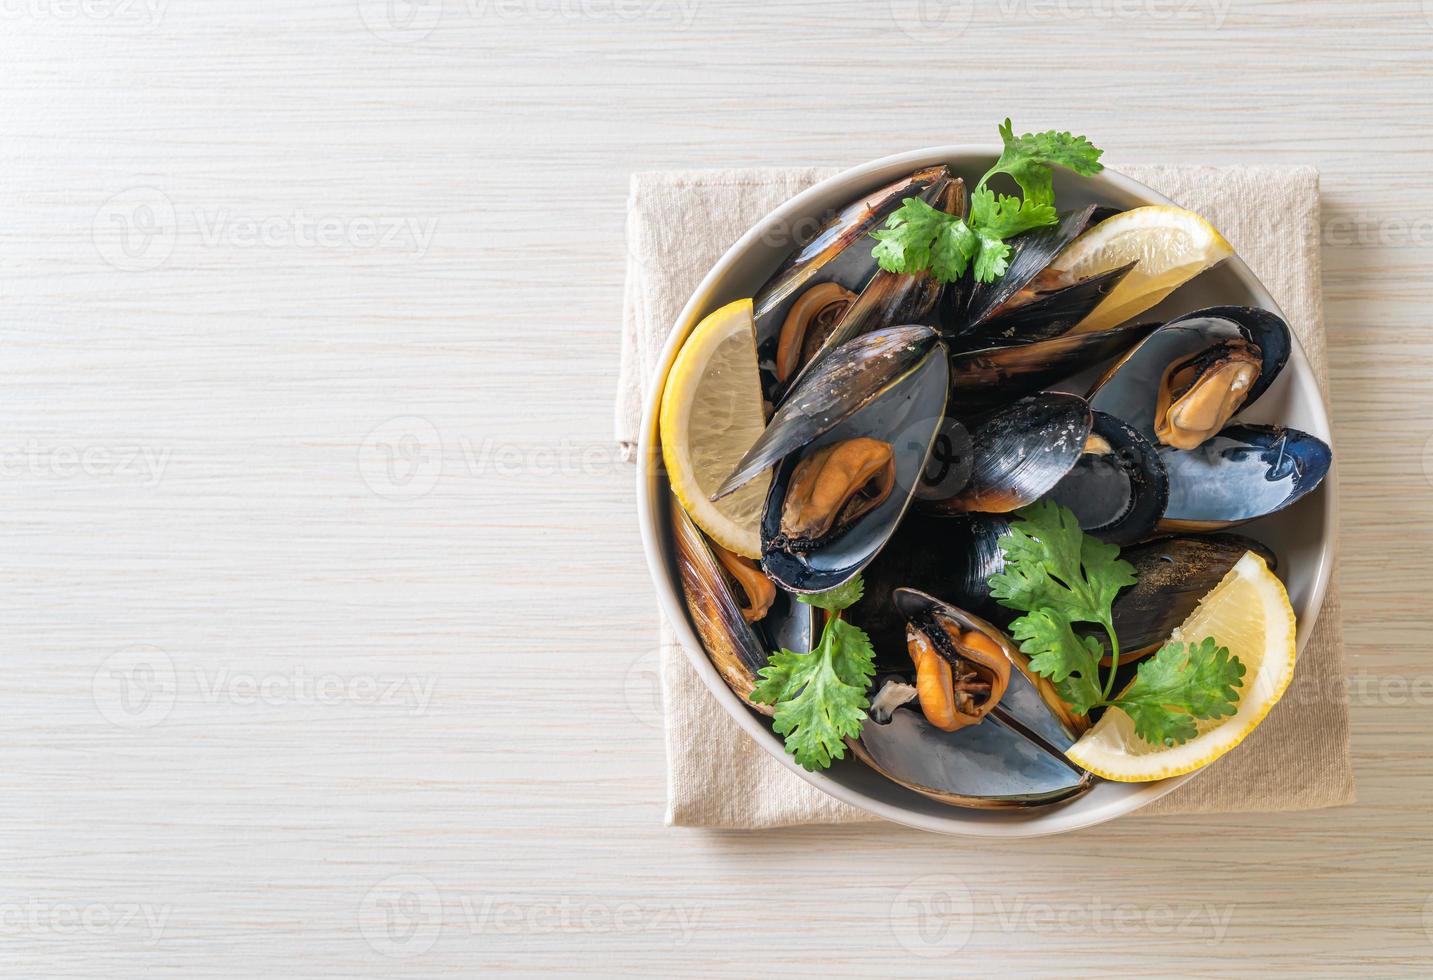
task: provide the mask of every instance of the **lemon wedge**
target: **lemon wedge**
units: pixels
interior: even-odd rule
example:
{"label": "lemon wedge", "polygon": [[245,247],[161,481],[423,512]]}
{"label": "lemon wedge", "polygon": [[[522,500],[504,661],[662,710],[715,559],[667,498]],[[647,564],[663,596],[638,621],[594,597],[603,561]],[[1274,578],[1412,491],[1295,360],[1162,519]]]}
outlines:
{"label": "lemon wedge", "polygon": [[1176,747],[1152,745],[1135,735],[1133,722],[1123,711],[1113,708],[1066,752],[1071,761],[1106,779],[1128,782],[1151,781],[1188,773],[1211,763],[1238,745],[1264,718],[1287,689],[1295,670],[1295,617],[1283,585],[1258,555],[1248,551],[1169,638],[1178,642],[1198,642],[1209,635],[1240,659],[1246,668],[1236,713],[1228,718],[1199,721],[1197,737]]}
{"label": "lemon wedge", "polygon": [[679,352],[668,375],[660,407],[659,426],[663,457],[672,490],[690,517],[715,542],[731,552],[754,559],[761,555],[759,525],[771,476],[767,472],[714,503],[710,498],[764,430],[766,423],[756,347],[752,300],[743,298],[707,315],[693,330]]}
{"label": "lemon wedge", "polygon": [[1114,215],[1078,236],[1050,265],[1053,270],[1070,273],[1075,279],[1083,279],[1138,262],[1120,283],[1076,328],[1078,332],[1108,329],[1132,319],[1150,309],[1185,282],[1233,254],[1233,249],[1214,227],[1195,212],[1172,206],[1145,206]]}

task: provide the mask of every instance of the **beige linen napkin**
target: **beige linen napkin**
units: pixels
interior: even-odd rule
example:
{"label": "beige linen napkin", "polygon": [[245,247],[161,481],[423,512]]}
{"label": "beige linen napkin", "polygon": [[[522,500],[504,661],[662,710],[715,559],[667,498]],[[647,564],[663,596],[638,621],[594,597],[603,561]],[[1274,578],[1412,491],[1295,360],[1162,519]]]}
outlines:
{"label": "beige linen napkin", "polygon": [[[637,441],[644,397],[669,330],[698,282],[732,242],[769,211],[836,170],[803,168],[646,173],[633,175],[628,206],[628,254],[621,364],[616,412],[616,437],[629,454]],[[1246,742],[1196,778],[1143,810],[1148,813],[1302,810],[1344,804],[1354,801],[1344,686],[1340,603],[1335,583],[1301,658],[1293,688]],[[874,819],[828,796],[784,769],[755,744],[710,696],[666,622],[662,623],[662,676],[669,777],[668,824],[749,829],[797,824],[862,822]],[[1321,302],[1318,174],[1310,167],[1240,167],[1132,166],[1117,169],[1211,219],[1280,303],[1312,363],[1327,401],[1325,337]]]}

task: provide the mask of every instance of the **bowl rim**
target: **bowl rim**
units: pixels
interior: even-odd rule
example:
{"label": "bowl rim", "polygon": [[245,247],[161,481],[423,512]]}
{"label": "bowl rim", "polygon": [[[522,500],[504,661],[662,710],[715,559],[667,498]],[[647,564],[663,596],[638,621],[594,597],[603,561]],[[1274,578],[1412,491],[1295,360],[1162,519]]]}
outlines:
{"label": "bowl rim", "polygon": [[[880,171],[908,167],[910,171],[971,157],[994,160],[1001,148],[992,144],[947,144],[904,151],[844,169],[795,195],[758,220],[724,252],[693,291],[673,324],[643,396],[643,412],[637,452],[638,517],[644,553],[666,619],[675,631],[690,662],[720,705],[759,745],[787,769],[821,791],[857,809],[907,827],[946,835],[985,838],[1029,838],[1065,833],[1103,823],[1135,811],[1168,794],[1210,767],[1156,782],[1122,785],[1139,787],[1098,807],[1080,811],[1064,807],[1020,811],[1020,818],[1003,820],[975,819],[974,812],[954,807],[938,814],[916,812],[844,785],[821,772],[809,772],[798,765],[758,716],[744,705],[724,682],[692,628],[685,605],[674,583],[675,573],[664,558],[660,456],[657,439],[657,421],[664,382],[681,345],[707,309],[724,278],[770,226],[800,215],[834,191],[868,183]],[[1298,622],[1297,645],[1301,654],[1322,610],[1334,566],[1337,519],[1337,455],[1324,481],[1322,530],[1308,611]],[[1327,406],[1300,340],[1293,333],[1289,368],[1313,385],[1315,423],[1309,431],[1332,446]],[[1166,196],[1108,167],[1091,179],[1148,204],[1178,205]],[[1236,253],[1225,262],[1259,305],[1287,318],[1261,281]]]}

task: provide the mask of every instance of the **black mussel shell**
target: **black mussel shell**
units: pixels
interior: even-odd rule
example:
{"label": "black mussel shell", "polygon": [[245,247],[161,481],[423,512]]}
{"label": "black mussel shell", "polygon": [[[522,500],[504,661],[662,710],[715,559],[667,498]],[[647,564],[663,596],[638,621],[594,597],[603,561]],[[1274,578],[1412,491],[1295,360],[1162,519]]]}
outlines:
{"label": "black mussel shell", "polygon": [[952,414],[968,414],[1053,385],[1127,351],[1157,328],[1156,323],[1126,325],[1103,331],[1069,334],[1043,341],[951,354],[952,378]]}
{"label": "black mussel shell", "polygon": [[[1278,563],[1271,549],[1252,539],[1237,534],[1211,534],[1198,536],[1180,535],[1160,538],[1123,549],[1120,557],[1135,566],[1138,581],[1121,592],[1112,607],[1114,625],[1121,644],[1122,662],[1153,652],[1167,641],[1172,631],[1186,620],[1201,599],[1215,587],[1248,550],[1257,553],[1274,569]],[[1107,645],[1103,632],[1091,632]]]}
{"label": "black mussel shell", "polygon": [[[855,337],[885,327],[902,324],[935,325],[937,304],[943,293],[943,286],[930,271],[908,275],[881,270],[876,272],[844,314],[808,364],[804,365],[784,390],[777,393],[779,397],[798,386],[802,377],[831,352]],[[963,215],[968,207],[964,180],[956,178],[943,182],[939,187],[934,206],[948,213]]]}
{"label": "black mussel shell", "polygon": [[930,724],[916,704],[907,704],[894,710],[887,722],[868,721],[852,747],[857,758],[891,781],[944,804],[979,809],[1004,809],[1046,805],[1077,797],[1092,788],[1094,776],[993,718],[947,733]]}
{"label": "black mussel shell", "polygon": [[[975,283],[971,286],[963,324],[947,324],[947,331],[960,335],[974,332],[999,313],[1001,307],[1027,286],[1077,237],[1089,226],[1094,205],[1063,213],[1059,224],[1030,231],[1016,237],[1011,243],[1011,252],[1005,274],[989,283]],[[989,331],[980,331],[988,337]]]}
{"label": "black mussel shell", "polygon": [[863,334],[892,325],[927,325],[941,291],[941,284],[928,272],[910,276],[882,271],[877,272],[842,316],[830,335],[807,364],[797,371],[789,384],[775,391],[778,401],[797,388],[805,377],[818,367],[824,358],[842,345]]}
{"label": "black mussel shell", "polygon": [[1127,209],[1111,206],[1099,205],[1094,207],[1089,223],[1088,227],[1092,228],[1097,225],[1108,219],[1124,212]]}
{"label": "black mussel shell", "polygon": [[1089,405],[1080,396],[1056,392],[1043,392],[974,418],[968,423],[971,445],[970,475],[965,487],[953,496],[928,503],[929,508],[944,513],[977,512],[1006,513],[1036,501],[1054,489],[1079,461],[1093,424]]}
{"label": "black mussel shell", "polygon": [[1229,339],[1246,339],[1259,347],[1262,360],[1261,373],[1248,392],[1240,411],[1250,408],[1279,375],[1288,359],[1291,342],[1287,323],[1278,315],[1256,307],[1222,306],[1203,309],[1175,319],[1157,329],[1116,363],[1089,391],[1091,407],[1122,419],[1155,444],[1154,417],[1161,380],[1169,365]]}
{"label": "black mussel shell", "polygon": [[765,430],[717,492],[716,498],[731,492],[777,462],[812,443],[901,383],[922,365],[933,350],[945,356],[936,331],[926,326],[902,326],[886,328],[862,335],[841,346],[806,375],[774,413]]}
{"label": "black mussel shell", "polygon": [[672,525],[675,562],[691,621],[711,661],[728,686],[745,701],[753,688],[757,674],[767,663],[770,649],[756,629],[743,618],[739,604],[732,595],[708,542],[675,499],[669,502]]}
{"label": "black mussel shell", "polygon": [[1144,539],[1154,532],[1164,514],[1169,495],[1169,480],[1159,453],[1153,445],[1127,424],[1105,413],[1093,412],[1092,435],[1104,441],[1106,451],[1084,453],[1069,472],[1046,497],[1072,510],[1086,532],[1118,545],[1125,545]]}
{"label": "black mussel shell", "polygon": [[1052,339],[1067,334],[1110,294],[1134,267],[1134,262],[1110,271],[1040,293],[1033,299],[981,323],[963,338],[962,348],[967,350]]}
{"label": "black mussel shell", "polygon": [[1163,447],[1159,453],[1169,476],[1170,496],[1160,527],[1167,531],[1203,531],[1229,527],[1272,514],[1295,503],[1320,485],[1330,469],[1332,454],[1328,444],[1312,435],[1283,425],[1229,425],[1193,451]]}
{"label": "black mussel shell", "polygon": [[[801,652],[812,650],[817,640],[817,608],[797,601],[794,595],[778,588],[776,598],[766,615],[753,625],[747,623],[705,536],[694,524],[676,500],[669,501],[676,565],[690,619],[710,659],[728,686],[746,703],[761,669],[766,666],[771,651],[785,649]],[[771,707],[752,704],[753,709],[770,715]]]}
{"label": "black mussel shell", "polygon": [[[761,528],[763,569],[777,584],[793,592],[812,593],[833,589],[855,576],[877,556],[899,526],[920,481],[934,438],[943,420],[948,387],[948,364],[943,349],[938,344],[913,371],[835,426],[781,461],[769,490]],[[851,524],[812,547],[799,551],[789,546],[781,532],[782,510],[792,475],[802,459],[829,444],[863,435],[890,443],[895,457],[895,487],[883,502]],[[872,335],[866,335],[851,343],[859,343]]]}

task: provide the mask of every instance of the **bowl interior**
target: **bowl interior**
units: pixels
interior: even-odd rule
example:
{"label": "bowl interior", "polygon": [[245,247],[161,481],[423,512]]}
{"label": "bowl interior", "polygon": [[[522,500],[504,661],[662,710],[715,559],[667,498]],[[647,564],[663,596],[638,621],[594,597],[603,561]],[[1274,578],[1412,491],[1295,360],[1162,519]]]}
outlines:
{"label": "bowl interior", "polygon": [[[705,314],[728,302],[753,295],[785,257],[790,245],[770,228],[812,227],[812,221],[864,194],[924,166],[945,163],[972,186],[998,154],[998,147],[950,146],[908,152],[863,165],[834,176],[787,202],[744,235],[718,262],[696,290],[675,325],[647,398],[639,460],[639,515],[646,553],[665,613],[677,631],[692,662],[713,695],[758,742],[791,771],[839,799],[881,817],[925,830],[971,836],[1034,836],[1064,832],[1112,819],[1153,801],[1199,773],[1155,783],[1135,784],[1100,783],[1090,792],[1066,804],[1028,810],[978,811],[948,807],[902,788],[849,757],[823,773],[809,773],[794,764],[765,719],[746,708],[718,677],[688,621],[666,531],[669,499],[654,430],[663,380],[684,337]],[[1331,471],[1323,486],[1288,510],[1238,529],[1272,547],[1299,622],[1298,643],[1301,651],[1315,623],[1331,574],[1336,471]],[[1296,343],[1285,371],[1243,418],[1257,422],[1282,422],[1330,441],[1328,421],[1312,370],[1301,347]],[[1277,304],[1237,256],[1179,289],[1149,315],[1163,320],[1201,307],[1224,304],[1254,305],[1278,312]],[[1056,191],[1062,209],[1097,203],[1125,208],[1170,202],[1159,194],[1109,169],[1093,179],[1056,172]]]}

